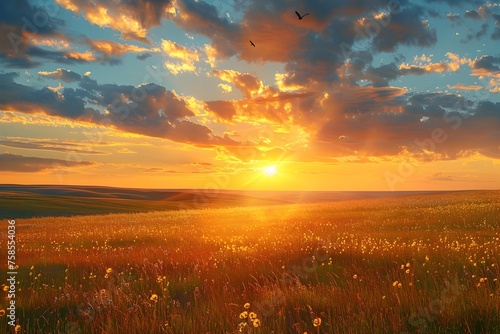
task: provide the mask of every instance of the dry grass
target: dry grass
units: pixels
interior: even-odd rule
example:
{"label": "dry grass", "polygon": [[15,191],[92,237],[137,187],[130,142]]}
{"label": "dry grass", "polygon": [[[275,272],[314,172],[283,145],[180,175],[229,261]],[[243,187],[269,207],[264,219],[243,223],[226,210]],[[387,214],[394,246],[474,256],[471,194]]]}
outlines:
{"label": "dry grass", "polygon": [[[500,333],[499,255],[500,251],[500,192],[483,192],[472,198],[463,193],[443,197],[432,195],[338,203],[126,214],[64,218],[17,219],[17,239],[19,264],[17,304],[18,322],[24,333],[214,333],[419,333]],[[6,309],[7,301],[2,297],[0,309]],[[3,321],[0,330],[9,329]]]}

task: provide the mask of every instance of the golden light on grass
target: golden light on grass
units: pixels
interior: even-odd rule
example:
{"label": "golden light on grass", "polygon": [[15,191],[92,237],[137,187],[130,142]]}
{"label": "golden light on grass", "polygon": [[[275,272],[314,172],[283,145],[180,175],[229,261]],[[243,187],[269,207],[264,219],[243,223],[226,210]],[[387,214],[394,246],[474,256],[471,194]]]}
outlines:
{"label": "golden light on grass", "polygon": [[277,167],[276,165],[272,165],[270,166],[269,166],[262,168],[263,172],[268,176],[274,176],[277,172]]}
{"label": "golden light on grass", "polygon": [[[62,329],[57,321],[66,317],[68,308],[76,310],[75,315],[88,323],[89,332],[102,332],[109,320],[127,314],[107,333],[235,333],[282,333],[283,318],[289,314],[302,325],[300,333],[346,333],[352,330],[352,318],[340,316],[355,308],[367,315],[374,311],[386,320],[377,322],[381,332],[418,332],[420,328],[400,319],[399,308],[418,313],[414,323],[426,321],[437,332],[459,332],[462,325],[485,329],[484,333],[497,333],[498,315],[498,250],[500,246],[498,215],[500,204],[497,193],[481,195],[479,203],[469,204],[469,194],[439,197],[419,195],[416,203],[406,199],[371,199],[365,202],[316,203],[277,207],[252,207],[121,214],[101,216],[27,219],[18,223],[25,227],[23,252],[30,256],[24,271],[34,273],[15,285],[24,301],[19,306],[21,332],[32,333],[31,324],[37,324],[40,333],[57,333]],[[272,178],[267,178],[260,164],[248,173],[269,183],[279,183],[285,166],[275,162],[280,171]],[[288,284],[288,276],[306,279],[309,285]],[[359,332],[369,333],[372,327],[369,320],[360,324]],[[35,304],[53,310],[42,315],[30,306]],[[408,214],[409,208],[415,217],[433,217],[428,220],[398,218]],[[8,312],[5,301],[0,306],[0,319],[5,319]],[[330,306],[322,300],[336,300],[336,306],[329,317]],[[235,298],[230,305],[220,294],[230,290],[229,298]],[[334,280],[330,278],[339,268],[345,273]],[[297,313],[310,304],[310,313]],[[103,220],[107,226],[97,234],[93,232],[103,227]],[[0,291],[10,289],[4,284],[0,284]],[[450,233],[451,228],[467,230]],[[110,270],[107,281],[101,276]],[[284,273],[279,278],[270,273]],[[309,266],[311,257],[317,264]],[[428,314],[419,313],[419,306]],[[52,240],[44,239],[49,232]],[[351,298],[354,291],[360,297]]]}

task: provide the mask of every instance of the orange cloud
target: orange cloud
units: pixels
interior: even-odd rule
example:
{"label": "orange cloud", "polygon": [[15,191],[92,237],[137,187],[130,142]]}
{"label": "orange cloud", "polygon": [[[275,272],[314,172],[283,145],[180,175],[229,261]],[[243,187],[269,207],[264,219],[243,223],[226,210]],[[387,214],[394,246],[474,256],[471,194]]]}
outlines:
{"label": "orange cloud", "polygon": [[119,2],[106,2],[105,4],[98,2],[90,2],[82,0],[56,0],[56,3],[62,7],[76,14],[82,15],[91,23],[101,27],[107,27],[121,32],[122,39],[134,39],[142,42],[149,43],[147,39],[147,28],[159,24],[160,16],[162,14],[158,12],[167,4],[149,5],[141,2],[137,3],[124,4]]}
{"label": "orange cloud", "polygon": [[175,75],[181,72],[194,72],[196,69],[195,63],[199,61],[200,57],[199,53],[195,50],[190,49],[177,43],[167,40],[162,40],[161,47],[162,51],[166,53],[169,57],[181,61],[181,63],[175,63],[169,61],[165,62],[165,66],[169,71]]}
{"label": "orange cloud", "polygon": [[70,44],[65,40],[61,39],[45,38],[34,38],[30,41],[34,44],[40,46],[46,46],[60,50],[66,49],[70,49]]}
{"label": "orange cloud", "polygon": [[72,60],[84,61],[88,62],[95,61],[96,59],[95,55],[91,52],[90,51],[82,52],[75,52],[71,51],[73,52],[67,52],[64,56],[64,58]]}
{"label": "orange cloud", "polygon": [[184,62],[193,63],[199,61],[199,55],[197,51],[193,50],[174,42],[167,40],[162,40],[161,45],[162,49],[169,57],[180,60]]}
{"label": "orange cloud", "polygon": [[450,87],[448,88],[452,89],[470,91],[474,91],[479,90],[484,87],[477,85],[471,85],[457,84]]}
{"label": "orange cloud", "polygon": [[422,58],[416,58],[421,62],[417,65],[410,65],[403,62],[398,68],[404,73],[412,73],[416,74],[423,73],[440,73],[448,71],[452,71],[455,72],[459,70],[461,65],[470,63],[470,60],[466,58],[461,58],[457,55],[450,52],[446,53],[446,55],[450,60],[449,62],[445,62],[422,64],[422,63],[430,61],[430,58],[424,56],[424,54]]}
{"label": "orange cloud", "polygon": [[211,73],[222,80],[231,83],[243,93],[246,98],[251,98],[263,92],[263,83],[251,74],[247,73],[241,73],[237,71],[231,70],[213,70]]}
{"label": "orange cloud", "polygon": [[160,51],[157,49],[151,49],[129,44],[123,44],[107,40],[90,40],[89,38],[88,42],[92,49],[103,54],[108,55],[112,55],[114,56],[121,55],[128,52],[134,53],[151,52]]}

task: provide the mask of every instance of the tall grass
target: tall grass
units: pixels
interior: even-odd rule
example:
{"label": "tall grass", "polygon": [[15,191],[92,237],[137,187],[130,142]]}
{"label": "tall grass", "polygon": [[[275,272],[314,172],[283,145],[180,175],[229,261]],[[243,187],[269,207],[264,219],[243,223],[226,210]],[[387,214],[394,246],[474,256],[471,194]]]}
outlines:
{"label": "tall grass", "polygon": [[[16,300],[18,323],[23,333],[186,333],[310,333],[500,333],[499,255],[500,251],[500,192],[483,192],[471,198],[464,194],[453,194],[445,197],[430,195],[391,199],[283,206],[218,209],[62,218],[17,219],[17,236],[19,269]],[[0,330],[8,333],[13,330],[3,321]],[[2,298],[0,309],[6,309],[8,301]]]}

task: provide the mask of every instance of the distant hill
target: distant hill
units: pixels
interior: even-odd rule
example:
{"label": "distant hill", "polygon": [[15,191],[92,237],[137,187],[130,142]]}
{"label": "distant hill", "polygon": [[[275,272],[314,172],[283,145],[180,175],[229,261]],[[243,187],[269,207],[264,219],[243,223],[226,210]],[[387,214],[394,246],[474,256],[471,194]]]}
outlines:
{"label": "distant hill", "polygon": [[158,189],[142,189],[89,186],[31,185],[11,185],[5,184],[0,186],[0,219],[7,219],[52,216],[90,215],[112,213],[143,212],[152,211],[244,206],[271,205],[339,201],[435,193],[450,193],[448,192],[415,191],[407,192],[368,192],[364,191],[344,192],[256,191],[179,189],[170,190]]}

